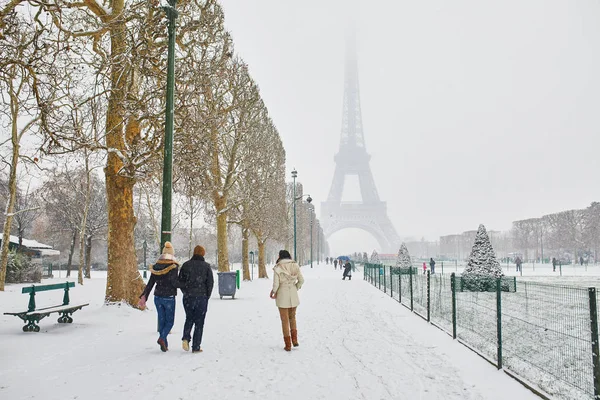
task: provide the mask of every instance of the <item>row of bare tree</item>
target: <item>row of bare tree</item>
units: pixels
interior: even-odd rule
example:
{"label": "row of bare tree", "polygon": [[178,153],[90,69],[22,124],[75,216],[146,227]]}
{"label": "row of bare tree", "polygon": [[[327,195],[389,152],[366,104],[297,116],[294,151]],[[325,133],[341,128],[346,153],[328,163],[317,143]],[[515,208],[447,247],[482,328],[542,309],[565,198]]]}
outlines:
{"label": "row of bare tree", "polygon": [[[126,302],[135,306],[144,284],[137,270],[135,230],[140,215],[136,215],[136,197],[156,198],[161,188],[167,42],[164,14],[157,1],[135,0],[12,0],[0,3],[0,117],[10,131],[5,158],[8,167],[6,217],[2,241],[2,263],[0,267],[0,291],[4,286],[9,236],[15,211],[19,162],[42,168],[46,160],[73,154],[84,162],[83,173],[70,170],[63,179],[75,181],[84,195],[80,215],[71,222],[66,214],[64,226],[77,225],[81,260],[83,260],[94,191],[92,160],[105,159],[106,228],[108,255],[107,302]],[[259,276],[266,276],[265,245],[269,239],[284,243],[289,239],[289,203],[286,196],[285,171],[285,151],[277,130],[244,61],[234,53],[231,37],[224,27],[224,13],[217,0],[185,0],[178,2],[174,168],[174,189],[186,200],[191,244],[195,217],[201,213],[216,225],[219,271],[228,271],[228,226],[237,225],[241,229],[246,249],[251,234],[258,243]],[[248,260],[244,257],[244,274],[247,278]],[[29,151],[25,144],[35,143],[35,150]]]}
{"label": "row of bare tree", "polygon": [[600,244],[600,202],[594,202],[585,209],[571,210],[546,215],[542,217],[523,220],[513,222],[512,234],[515,247],[521,250],[526,259],[548,257],[564,258],[568,257],[577,261],[579,257],[589,258],[591,255],[596,261]]}

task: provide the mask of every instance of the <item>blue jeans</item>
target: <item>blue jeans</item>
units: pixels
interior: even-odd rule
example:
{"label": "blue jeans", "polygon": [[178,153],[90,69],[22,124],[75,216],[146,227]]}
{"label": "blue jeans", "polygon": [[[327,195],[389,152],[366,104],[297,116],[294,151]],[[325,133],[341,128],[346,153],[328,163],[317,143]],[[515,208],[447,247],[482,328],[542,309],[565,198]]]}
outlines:
{"label": "blue jeans", "polygon": [[195,324],[192,345],[192,350],[199,350],[201,345],[203,333],[203,329],[208,303],[209,297],[205,296],[184,296],[183,301],[183,305],[186,313],[186,317],[182,340],[190,341],[192,328]]}
{"label": "blue jeans", "polygon": [[175,297],[166,297],[154,296],[154,300],[156,308],[158,315],[158,323],[159,337],[163,339],[168,347],[167,336],[172,328],[174,324],[175,308]]}

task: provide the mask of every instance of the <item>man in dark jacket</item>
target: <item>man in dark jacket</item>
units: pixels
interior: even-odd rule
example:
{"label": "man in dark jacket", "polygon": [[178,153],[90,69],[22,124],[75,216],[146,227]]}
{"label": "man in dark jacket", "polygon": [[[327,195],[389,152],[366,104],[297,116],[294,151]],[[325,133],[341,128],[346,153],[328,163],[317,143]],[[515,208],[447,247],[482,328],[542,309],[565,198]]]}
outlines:
{"label": "man in dark jacket", "polygon": [[351,281],[352,274],[351,272],[352,266],[349,260],[347,260],[345,265],[344,266],[343,279],[344,281],[347,276]]}
{"label": "man in dark jacket", "polygon": [[185,351],[189,351],[189,345],[192,327],[195,325],[192,343],[192,353],[202,352],[201,345],[203,329],[209,299],[213,290],[214,280],[212,271],[210,265],[204,260],[205,250],[202,246],[195,246],[193,257],[182,265],[179,275],[179,280],[182,286],[182,290],[184,294],[183,303],[186,315],[182,340],[182,346]]}
{"label": "man in dark jacket", "polygon": [[156,264],[150,267],[151,275],[147,284],[140,298],[139,306],[144,308],[150,293],[155,285],[154,296],[154,300],[158,316],[158,322],[159,338],[157,342],[163,352],[168,351],[168,343],[167,336],[173,327],[175,312],[175,298],[177,294],[177,288],[180,287],[178,276],[178,263],[175,259],[174,254],[174,250],[171,243],[166,241],[163,250]]}

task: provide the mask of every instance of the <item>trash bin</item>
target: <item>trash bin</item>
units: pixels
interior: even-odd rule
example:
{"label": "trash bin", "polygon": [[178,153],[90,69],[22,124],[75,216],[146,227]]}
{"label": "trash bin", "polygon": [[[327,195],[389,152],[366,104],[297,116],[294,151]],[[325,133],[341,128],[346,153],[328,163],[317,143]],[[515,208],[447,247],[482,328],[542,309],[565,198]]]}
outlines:
{"label": "trash bin", "polygon": [[234,272],[218,272],[218,279],[219,293],[221,300],[225,296],[232,296],[232,300],[235,298],[236,288],[236,274],[235,270]]}

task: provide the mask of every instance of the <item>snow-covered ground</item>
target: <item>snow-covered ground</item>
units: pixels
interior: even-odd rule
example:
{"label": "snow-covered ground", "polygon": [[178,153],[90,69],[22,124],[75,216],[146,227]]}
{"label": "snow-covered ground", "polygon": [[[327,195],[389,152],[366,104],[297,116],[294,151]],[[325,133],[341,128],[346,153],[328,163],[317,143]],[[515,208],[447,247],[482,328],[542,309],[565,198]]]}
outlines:
{"label": "snow-covered ground", "polygon": [[[179,345],[184,316],[179,298],[174,329],[169,338],[170,351],[162,354],[156,343],[156,316],[154,310],[140,312],[125,306],[103,306],[105,275],[97,271],[87,283],[71,290],[71,303],[90,302],[90,306],[74,314],[74,324],[58,324],[55,317],[41,320],[41,333],[25,333],[21,331],[22,322],[17,317],[0,315],[0,399],[162,399],[424,399],[537,399],[534,394],[444,333],[416,317],[389,297],[362,280],[362,273],[356,271],[353,281],[342,281],[340,272],[322,264],[312,269],[303,266],[306,282],[300,294],[301,302],[298,312],[299,348],[284,352],[279,318],[274,302],[268,298],[271,280],[244,281],[234,300],[219,299],[216,287],[209,305],[203,343],[204,352],[199,354],[185,353]],[[25,309],[29,296],[20,293],[22,285],[8,285],[5,293],[0,292],[0,313]],[[40,292],[36,297],[38,307],[60,303],[63,291]],[[43,283],[65,281],[56,277]]]}

